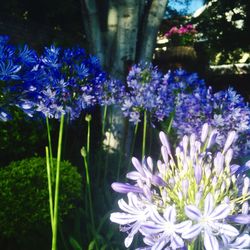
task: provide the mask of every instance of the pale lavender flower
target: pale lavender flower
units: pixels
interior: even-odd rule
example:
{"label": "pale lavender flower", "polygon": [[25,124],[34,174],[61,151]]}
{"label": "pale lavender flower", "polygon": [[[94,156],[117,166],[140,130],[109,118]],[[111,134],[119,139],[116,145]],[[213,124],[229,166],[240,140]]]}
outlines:
{"label": "pale lavender flower", "polygon": [[222,236],[235,237],[240,233],[237,229],[229,224],[222,221],[230,214],[231,208],[229,204],[221,204],[215,207],[214,200],[213,196],[209,193],[205,198],[203,214],[197,207],[193,205],[189,205],[185,206],[185,212],[188,218],[192,220],[198,222],[189,229],[186,232],[182,233],[182,238],[187,239],[195,239],[201,232],[204,238],[204,245],[207,250],[215,250],[219,249],[219,237]]}
{"label": "pale lavender flower", "polygon": [[[245,175],[250,165],[248,161],[244,166],[230,165],[233,158],[232,144],[236,135],[233,131],[229,134],[221,151],[209,151],[219,131],[210,129],[207,123],[201,129],[201,141],[194,133],[190,136],[184,136],[180,144],[176,147],[175,154],[171,154],[171,148],[166,135],[161,131],[159,135],[162,144],[161,149],[162,157],[158,161],[155,169],[153,159],[149,157],[141,162],[135,158],[131,159],[136,170],[126,174],[132,183],[113,183],[112,187],[115,191],[128,194],[133,193],[136,200],[140,205],[141,213],[146,212],[147,216],[144,221],[136,217],[134,208],[128,213],[132,215],[133,222],[117,219],[116,223],[121,224],[129,232],[138,221],[140,228],[132,231],[132,237],[135,231],[143,237],[143,242],[148,246],[137,248],[141,250],[182,249],[196,249],[201,244],[208,250],[229,249],[235,247],[235,249],[245,248],[248,244],[243,242],[249,240],[249,219],[250,179]],[[124,218],[127,219],[127,213]]]}
{"label": "pale lavender flower", "polygon": [[222,241],[220,245],[220,249],[224,250],[228,250],[247,249],[249,250],[250,248],[250,237],[249,233],[243,233],[239,235],[236,238],[222,237]]}
{"label": "pale lavender flower", "polygon": [[170,206],[166,207],[163,213],[163,216],[160,215],[156,208],[152,208],[150,215],[150,221],[146,221],[142,226],[141,231],[143,235],[148,236],[156,235],[154,244],[152,245],[152,249],[156,249],[158,250],[165,249],[166,246],[168,246],[172,249],[178,249],[184,247],[184,242],[180,235],[184,232],[189,229],[192,223],[190,220],[183,221],[180,223],[176,223],[176,211],[174,207]]}
{"label": "pale lavender flower", "polygon": [[121,231],[129,233],[125,240],[125,246],[128,247],[130,246],[133,240],[134,236],[140,229],[144,221],[145,222],[146,221],[150,214],[151,208],[151,204],[147,204],[136,195],[132,193],[128,193],[127,195],[128,199],[128,203],[127,203],[122,199],[118,200],[118,205],[120,209],[124,211],[123,213],[117,212],[111,214],[110,219],[113,222],[121,225]]}

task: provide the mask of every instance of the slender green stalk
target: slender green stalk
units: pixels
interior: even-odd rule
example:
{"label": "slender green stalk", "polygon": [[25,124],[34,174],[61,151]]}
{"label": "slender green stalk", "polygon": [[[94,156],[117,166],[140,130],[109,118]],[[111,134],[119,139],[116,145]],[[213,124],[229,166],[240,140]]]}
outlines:
{"label": "slender green stalk", "polygon": [[146,138],[147,128],[147,113],[145,109],[144,113],[144,117],[143,130],[143,134],[142,149],[142,160],[145,155]]}
{"label": "slender green stalk", "polygon": [[169,134],[171,130],[174,117],[174,112],[172,112],[170,116],[170,119],[167,130],[167,134]]}
{"label": "slender green stalk", "polygon": [[51,222],[52,232],[52,236],[53,234],[53,196],[52,191],[51,174],[51,168],[50,164],[49,151],[48,147],[45,148],[46,154],[46,161],[47,169],[48,185],[49,197],[50,213]]}
{"label": "slender green stalk", "polygon": [[87,128],[87,144],[86,148],[87,152],[87,155],[88,165],[89,163],[90,146],[90,140],[91,124],[91,118],[92,120],[91,114],[87,114],[85,118],[85,121],[86,119],[88,125]]}
{"label": "slender green stalk", "polygon": [[[92,195],[91,188],[91,184],[89,172],[90,156],[90,141],[91,123],[91,118],[92,120],[91,114],[87,114],[85,118],[85,121],[86,119],[88,125],[87,128],[87,140],[86,151],[84,147],[82,148],[82,152],[81,152],[84,159],[85,170],[86,176],[86,183],[87,193],[88,207],[90,215],[91,224],[93,233],[95,234],[96,229],[95,228],[94,213],[93,208]],[[95,244],[96,245],[97,245],[96,241]]]}
{"label": "slender green stalk", "polygon": [[91,187],[89,173],[89,168],[87,158],[87,154],[82,154],[84,159],[85,170],[86,178],[86,185],[88,197],[89,207],[90,216],[92,227],[95,228],[94,218],[93,209],[92,196],[91,191]]}
{"label": "slender green stalk", "polygon": [[105,105],[104,108],[103,116],[102,121],[102,138],[104,138],[105,130],[106,123],[107,113],[107,105]]}
{"label": "slender green stalk", "polygon": [[[108,166],[108,158],[109,154],[108,151],[105,155],[105,159],[104,170],[103,181],[107,180],[106,179],[107,174],[108,170],[107,172]],[[108,134],[107,143],[108,144],[107,148],[109,151],[110,144],[111,134]]]}
{"label": "slender green stalk", "polygon": [[47,133],[48,139],[49,155],[50,165],[51,171],[52,181],[52,185],[54,182],[54,178],[53,163],[53,157],[52,148],[51,135],[50,130],[49,119],[46,115],[46,119]]}
{"label": "slender green stalk", "polygon": [[60,175],[60,164],[61,160],[62,144],[63,131],[64,121],[64,115],[61,116],[59,133],[58,142],[57,158],[56,171],[55,189],[54,204],[54,208],[53,225],[53,229],[52,246],[52,250],[56,250],[57,248],[57,240],[58,214],[59,193]]}

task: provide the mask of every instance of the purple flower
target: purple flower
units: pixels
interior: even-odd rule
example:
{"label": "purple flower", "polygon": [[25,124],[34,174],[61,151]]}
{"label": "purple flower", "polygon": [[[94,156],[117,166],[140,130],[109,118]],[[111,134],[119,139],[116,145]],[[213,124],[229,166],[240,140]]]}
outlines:
{"label": "purple flower", "polygon": [[151,208],[150,204],[148,205],[141,200],[138,196],[132,193],[128,193],[128,203],[127,203],[122,199],[118,201],[118,205],[120,209],[124,211],[123,213],[116,212],[111,214],[110,219],[113,222],[117,223],[121,225],[121,231],[126,232],[128,232],[128,235],[125,240],[125,246],[128,247],[130,246],[133,240],[134,236],[140,229],[144,221],[146,221],[150,214]]}
{"label": "purple flower", "polygon": [[216,207],[215,208],[213,196],[210,193],[205,197],[204,210],[203,214],[197,207],[193,205],[189,205],[185,206],[185,212],[188,218],[192,220],[198,222],[191,227],[185,232],[181,234],[184,239],[195,239],[200,233],[204,234],[204,245],[207,250],[215,250],[219,249],[219,241],[217,237],[221,235],[231,237],[236,237],[240,232],[234,227],[222,221],[230,214],[231,208],[229,204],[221,204]]}
{"label": "purple flower", "polygon": [[176,211],[174,207],[170,206],[166,207],[162,217],[159,213],[155,208],[152,208],[150,215],[151,220],[144,222],[141,231],[144,236],[149,236],[156,235],[154,244],[152,245],[152,249],[160,249],[158,250],[164,249],[167,245],[173,249],[178,249],[184,247],[184,242],[180,235],[184,232],[189,229],[192,223],[190,220],[183,221],[179,223],[176,222]]}
{"label": "purple flower", "polygon": [[[249,213],[250,181],[245,172],[249,167],[246,162],[246,168],[238,166],[230,166],[233,155],[232,144],[234,140],[235,132],[230,132],[221,151],[211,150],[211,144],[218,132],[210,128],[207,123],[201,129],[201,141],[194,133],[190,136],[184,136],[180,143],[175,150],[175,154],[171,154],[171,148],[166,135],[161,131],[159,135],[161,143],[161,158],[157,162],[156,168],[154,168],[153,159],[149,157],[141,162],[135,158],[131,158],[136,171],[128,172],[127,177],[132,183],[113,183],[112,188],[117,192],[129,194],[133,193],[136,200],[140,205],[141,213],[147,213],[145,220],[132,216],[133,221],[131,226],[129,220],[115,220],[119,224],[128,231],[138,222],[140,227],[133,231],[132,236],[136,233],[142,236],[144,242],[148,247],[138,249],[197,249],[202,239],[204,247],[208,250],[235,247],[235,249],[244,248],[248,245],[243,242],[244,238],[248,243],[249,227]],[[131,218],[126,213],[122,215],[118,213],[121,218]],[[244,231],[240,230],[243,225]],[[134,210],[130,213],[135,214]]]}

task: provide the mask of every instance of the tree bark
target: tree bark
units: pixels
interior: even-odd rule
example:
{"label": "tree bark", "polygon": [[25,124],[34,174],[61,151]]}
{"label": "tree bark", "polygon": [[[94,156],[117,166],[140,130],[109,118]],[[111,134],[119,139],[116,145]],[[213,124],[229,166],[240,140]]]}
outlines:
{"label": "tree bark", "polygon": [[[101,10],[100,3],[96,0],[81,0],[82,13],[85,30],[85,33],[89,42],[89,51],[99,57],[100,61],[105,68],[118,78],[124,79],[128,71],[129,65],[141,61],[151,61],[153,55],[157,34],[161,21],[163,18],[168,0],[153,0],[149,1],[143,0],[102,0],[108,5],[108,9],[107,13]],[[105,33],[101,28],[100,20],[105,20],[106,24],[106,28]],[[106,18],[99,18],[103,15],[107,15]]]}
{"label": "tree bark", "polygon": [[169,0],[153,0],[150,8],[145,20],[141,40],[138,59],[140,61],[151,61],[153,56],[158,31],[165,12],[168,1]]}
{"label": "tree bark", "polygon": [[95,0],[79,0],[81,1],[82,13],[85,31],[89,45],[89,49],[91,53],[98,57],[102,65],[104,64],[104,55],[103,50],[104,52],[103,43],[103,38],[101,32],[99,16],[97,5]]}
{"label": "tree bark", "polygon": [[113,58],[112,73],[119,77],[123,78],[126,73],[127,73],[127,69],[129,62],[133,61],[134,63],[136,52],[136,46],[138,29],[139,13],[140,1],[136,0],[127,0],[125,1],[120,1],[118,8],[118,24],[116,42],[116,48],[115,53]]}

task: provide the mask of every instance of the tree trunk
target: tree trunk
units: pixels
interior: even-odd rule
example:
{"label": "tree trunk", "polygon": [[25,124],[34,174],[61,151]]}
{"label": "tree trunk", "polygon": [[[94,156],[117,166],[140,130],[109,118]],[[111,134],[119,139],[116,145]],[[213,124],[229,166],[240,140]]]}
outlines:
{"label": "tree trunk", "polygon": [[[149,1],[143,0],[102,0],[102,3],[96,0],[81,0],[83,22],[87,39],[88,39],[90,52],[94,54],[98,57],[105,68],[117,77],[124,79],[130,64],[140,61],[151,61],[153,55],[157,34],[161,21],[163,18],[168,0],[153,0]],[[102,10],[101,4],[106,4],[107,11]],[[103,20],[107,23],[104,24],[99,20]]]}
{"label": "tree trunk", "polygon": [[138,60],[141,61],[151,61],[152,59],[155,46],[156,42],[157,34],[166,9],[167,4],[168,0],[153,0],[151,6],[144,22],[145,26],[144,25],[143,29],[140,46],[139,51],[139,55]]}

